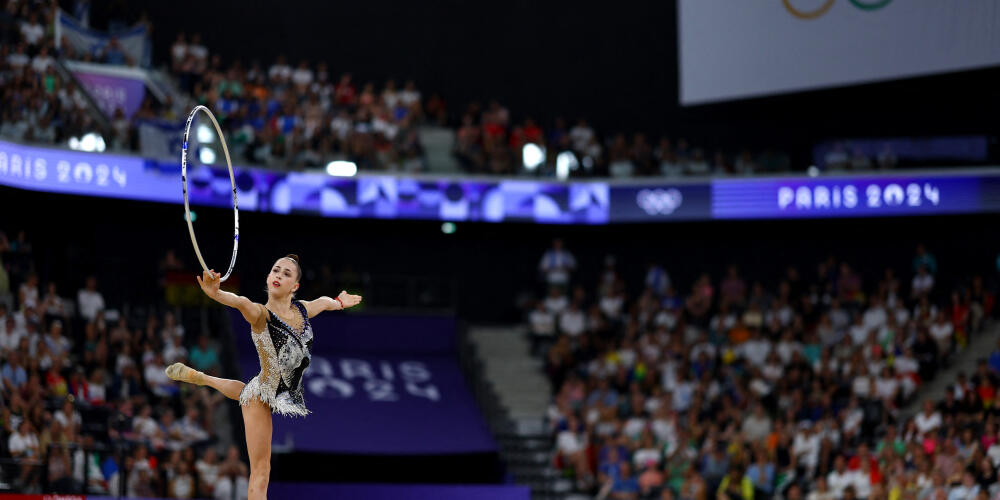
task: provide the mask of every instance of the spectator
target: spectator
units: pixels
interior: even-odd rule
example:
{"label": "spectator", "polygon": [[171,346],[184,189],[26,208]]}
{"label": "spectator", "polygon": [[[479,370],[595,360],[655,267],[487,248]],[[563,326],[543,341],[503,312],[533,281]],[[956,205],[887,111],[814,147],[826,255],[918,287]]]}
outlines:
{"label": "spectator", "polygon": [[187,54],[192,58],[194,65],[193,71],[198,75],[203,74],[207,69],[209,54],[208,50],[202,43],[200,33],[195,33],[191,35],[190,43],[186,46]]}
{"label": "spectator", "polygon": [[943,310],[938,312],[934,322],[928,327],[928,331],[931,337],[938,345],[939,351],[947,353],[951,351],[952,347],[954,331],[954,324],[946,318]]}
{"label": "spectator", "polygon": [[37,435],[30,421],[26,419],[17,424],[17,431],[11,434],[8,441],[8,450],[10,454],[19,464],[20,474],[16,481],[16,485],[23,488],[38,488],[39,470],[38,465],[42,456]]}
{"label": "spectator", "polygon": [[[7,361],[0,370],[5,388],[9,392],[13,392],[26,384],[28,380],[27,372],[21,364],[20,354],[16,351],[12,350],[7,357]],[[9,318],[8,322],[14,321]]]}
{"label": "spectator", "polygon": [[174,42],[171,47],[171,70],[175,73],[180,73],[182,65],[188,54],[188,47],[186,41],[186,37],[183,32],[179,32]]}
{"label": "spectator", "polygon": [[94,320],[98,312],[105,308],[105,304],[103,296],[97,289],[97,282],[96,277],[91,276],[87,278],[85,288],[79,290],[77,299],[78,309],[80,316],[88,321]]}
{"label": "spectator", "polygon": [[104,49],[100,58],[102,62],[112,65],[130,65],[133,63],[123,50],[117,37],[112,37],[107,45]]}
{"label": "spectator", "polygon": [[156,353],[153,358],[146,366],[143,373],[146,382],[154,394],[160,397],[168,397],[172,396],[178,392],[178,387],[165,375],[165,367],[161,353]]}
{"label": "spectator", "polygon": [[33,273],[28,275],[27,281],[21,284],[18,293],[18,299],[21,309],[32,308],[37,308],[39,300],[38,279],[37,275]]}
{"label": "spectator", "polygon": [[198,370],[207,373],[213,373],[219,370],[219,360],[217,350],[209,344],[207,335],[200,335],[198,345],[192,348],[190,354],[189,358],[193,367]]}
{"label": "spectator", "polygon": [[554,341],[556,324],[554,314],[546,308],[545,302],[539,301],[535,310],[532,311],[529,316],[530,332],[533,353],[543,352],[544,346]]}
{"label": "spectator", "polygon": [[200,495],[206,497],[211,497],[214,486],[218,478],[219,472],[219,467],[217,452],[214,447],[208,447],[200,458],[196,461],[195,466],[198,476],[198,482],[200,486]]}
{"label": "spectator", "polygon": [[586,326],[586,316],[580,307],[581,301],[574,298],[569,304],[569,307],[559,314],[558,321],[558,327],[560,332],[574,338],[578,338],[585,332]]}
{"label": "spectator", "polygon": [[186,363],[188,359],[188,350],[183,346],[181,338],[176,336],[171,339],[171,343],[164,348],[163,355],[164,362],[168,365],[177,362],[182,362]]}
{"label": "spectator", "polygon": [[[767,495],[771,495],[774,489],[776,474],[776,469],[775,465],[768,457],[765,449],[758,448],[755,453],[754,461],[747,469],[745,477],[751,481],[754,488]],[[760,441],[756,440],[751,439],[751,441]]]}
{"label": "spectator", "polygon": [[962,474],[961,483],[952,487],[948,493],[947,500],[976,500],[980,487],[976,482],[972,473],[967,471]]}
{"label": "spectator", "polygon": [[169,482],[168,492],[169,498],[194,498],[196,493],[194,484],[195,484],[193,476],[190,473],[190,465],[186,462],[180,462],[177,473]]}
{"label": "spectator", "polygon": [[913,260],[913,269],[915,273],[919,273],[921,266],[926,267],[929,274],[934,275],[937,273],[937,261],[933,254],[929,253],[924,245],[925,244],[919,244],[916,250],[916,254]]}
{"label": "spectator", "polygon": [[49,351],[53,356],[60,357],[67,356],[72,348],[72,341],[62,335],[63,326],[61,321],[57,320],[52,323],[48,334],[44,337],[44,341]]}
{"label": "spectator", "polygon": [[66,318],[66,312],[63,299],[58,294],[55,282],[48,282],[47,291],[41,303],[40,308],[44,314],[46,324],[51,325],[56,321]]}
{"label": "spectator", "polygon": [[631,469],[631,465],[627,462],[622,462],[620,468],[619,476],[614,480],[610,490],[610,494],[609,498],[621,500],[637,500],[640,491],[639,482],[632,474]]}
{"label": "spectator", "polygon": [[917,273],[913,278],[911,287],[912,293],[912,298],[917,299],[925,295],[930,294],[934,285],[934,278],[930,273],[926,265],[921,265],[918,269]]}
{"label": "spectator", "polygon": [[646,286],[658,296],[664,296],[671,285],[671,281],[669,275],[662,265],[653,263],[650,263],[646,274],[645,282]]}
{"label": "spectator", "polygon": [[28,20],[22,23],[20,27],[20,31],[23,41],[32,47],[38,46],[42,41],[45,35],[45,27],[39,22],[38,14],[32,13],[28,15]]}
{"label": "spectator", "polygon": [[750,478],[745,475],[742,467],[737,466],[730,469],[723,478],[718,487],[718,495],[720,499],[724,498],[730,500],[754,500],[754,486]]}
{"label": "spectator", "polygon": [[935,410],[933,401],[924,401],[924,407],[923,412],[918,414],[915,418],[915,422],[917,430],[921,435],[937,430],[942,424],[942,418],[940,413]]}
{"label": "spectator", "polygon": [[557,238],[552,241],[552,248],[544,253],[539,264],[539,269],[545,276],[546,281],[549,285],[563,287],[567,286],[571,277],[571,273],[576,269],[576,261],[574,257],[571,253],[564,249],[562,240]]}
{"label": "spectator", "polygon": [[227,451],[225,460],[219,465],[219,476],[213,488],[213,492],[215,500],[228,500],[234,497],[241,498],[247,498],[248,483],[246,478],[248,473],[248,468],[239,458],[238,451],[235,446],[231,446]]}

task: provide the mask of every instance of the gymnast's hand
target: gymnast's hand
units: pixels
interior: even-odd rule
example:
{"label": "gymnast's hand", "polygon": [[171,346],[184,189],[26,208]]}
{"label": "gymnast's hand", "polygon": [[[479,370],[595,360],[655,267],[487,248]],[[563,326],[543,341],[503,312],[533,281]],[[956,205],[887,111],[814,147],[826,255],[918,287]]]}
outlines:
{"label": "gymnast's hand", "polygon": [[214,297],[218,294],[220,286],[220,279],[221,275],[213,271],[203,271],[202,276],[197,277],[197,281],[206,295],[210,297]]}
{"label": "gymnast's hand", "polygon": [[345,291],[342,291],[337,297],[340,301],[345,309],[356,305],[360,303],[363,298],[359,295],[355,295],[349,294]]}

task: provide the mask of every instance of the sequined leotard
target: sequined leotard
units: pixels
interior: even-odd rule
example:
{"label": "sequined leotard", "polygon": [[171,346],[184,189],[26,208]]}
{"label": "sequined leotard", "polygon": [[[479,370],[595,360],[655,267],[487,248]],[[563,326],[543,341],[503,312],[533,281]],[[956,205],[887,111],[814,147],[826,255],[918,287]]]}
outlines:
{"label": "sequined leotard", "polygon": [[306,408],[303,393],[303,375],[310,362],[313,334],[305,307],[299,301],[293,302],[303,316],[302,332],[296,332],[275,314],[269,310],[265,329],[260,332],[250,332],[259,356],[261,370],[258,375],[249,381],[241,391],[239,399],[241,405],[247,405],[254,396],[270,406],[272,412],[288,416],[304,416],[311,412]]}

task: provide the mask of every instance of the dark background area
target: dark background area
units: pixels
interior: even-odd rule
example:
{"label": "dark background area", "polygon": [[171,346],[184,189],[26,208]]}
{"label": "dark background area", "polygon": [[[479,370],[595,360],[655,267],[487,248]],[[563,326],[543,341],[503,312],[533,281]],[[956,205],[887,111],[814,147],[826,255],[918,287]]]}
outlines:
{"label": "dark background area", "polygon": [[[830,255],[873,277],[890,265],[905,284],[912,278],[911,260],[917,243],[924,242],[938,256],[938,283],[979,274],[994,283],[1000,238],[995,230],[997,215],[776,221],[679,223],[594,227],[517,224],[458,223],[455,235],[442,234],[440,222],[353,220],[312,217],[287,217],[243,211],[240,218],[240,248],[234,273],[240,273],[241,293],[255,300],[262,300],[266,273],[275,258],[297,252],[304,268],[303,290],[332,295],[343,289],[335,279],[332,290],[315,289],[318,271],[325,263],[336,273],[348,267],[370,275],[374,294],[366,304],[372,308],[401,306],[391,291],[408,283],[440,297],[437,303],[455,306],[461,319],[474,322],[515,321],[520,318],[515,302],[520,293],[543,291],[536,264],[554,237],[563,237],[584,271],[575,278],[593,295],[605,256],[613,253],[633,297],[638,292],[650,256],[665,265],[680,293],[687,294],[693,281],[706,271],[717,284],[730,264],[738,265],[746,279],[775,287],[788,266],[796,266],[806,280],[813,278],[818,263]],[[158,300],[156,264],[171,247],[191,270],[191,283],[200,271],[183,218],[183,206],[177,205],[47,194],[0,187],[0,198],[25,209],[0,221],[0,231],[28,228],[42,283],[54,279],[63,286],[62,295],[74,295],[87,275],[96,272],[115,280],[100,287],[112,308],[127,299]],[[223,273],[231,255],[232,210],[198,208],[195,228],[207,265]]]}
{"label": "dark background area", "polygon": [[[686,108],[678,105],[676,0],[607,2],[599,1],[559,1],[465,2],[457,0],[336,2],[245,0],[146,2],[94,1],[91,20],[97,28],[107,25],[109,17],[133,21],[145,12],[153,25],[155,61],[165,62],[177,32],[200,33],[211,54],[221,54],[225,62],[259,60],[266,66],[283,52],[291,63],[327,61],[333,79],[345,72],[353,72],[356,82],[415,79],[425,96],[440,92],[455,119],[469,101],[497,99],[509,108],[516,121],[532,115],[548,126],[554,117],[587,117],[601,134],[638,131],[686,138],[707,148],[776,148],[791,152],[794,168],[809,164],[813,144],[824,139],[847,137],[922,136],[960,134],[995,134],[1000,102],[1000,69],[996,68]],[[995,161],[996,142],[990,147]]]}

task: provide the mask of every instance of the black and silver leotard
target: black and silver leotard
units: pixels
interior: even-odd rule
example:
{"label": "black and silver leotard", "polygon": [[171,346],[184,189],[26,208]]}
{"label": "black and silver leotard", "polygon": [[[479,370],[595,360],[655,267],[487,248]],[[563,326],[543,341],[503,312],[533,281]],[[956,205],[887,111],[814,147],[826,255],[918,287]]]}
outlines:
{"label": "black and silver leotard", "polygon": [[293,301],[303,317],[303,328],[298,333],[269,309],[265,330],[251,333],[260,361],[260,372],[245,385],[239,396],[240,404],[246,406],[254,396],[269,405],[273,413],[291,416],[304,416],[311,412],[306,408],[303,393],[303,375],[310,362],[313,334],[305,307],[298,301]]}

